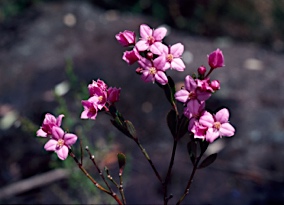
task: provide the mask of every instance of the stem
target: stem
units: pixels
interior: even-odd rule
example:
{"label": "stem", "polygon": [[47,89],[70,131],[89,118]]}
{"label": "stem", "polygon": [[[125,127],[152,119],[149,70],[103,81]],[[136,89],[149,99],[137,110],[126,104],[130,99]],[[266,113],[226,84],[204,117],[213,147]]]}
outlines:
{"label": "stem", "polygon": [[135,138],[133,139],[139,147],[143,154],[146,158],[150,164],[152,168],[155,173],[155,174],[160,182],[163,184],[163,181],[160,175],[154,165],[148,154],[145,149],[141,144],[138,139]]}
{"label": "stem", "polygon": [[205,79],[209,76],[214,69],[212,68],[211,67],[209,71],[204,78]]}
{"label": "stem", "polygon": [[86,170],[79,161],[71,150],[68,151],[70,151],[69,154],[74,160],[80,169],[90,180],[94,185],[102,191],[106,193],[114,198],[118,204],[119,205],[123,205],[122,203],[115,193],[113,193],[107,190],[99,184],[93,179],[93,178]]}
{"label": "stem", "polygon": [[119,177],[120,181],[119,189],[122,199],[124,205],[126,205],[126,201],[124,193],[123,186],[122,173],[119,173]]}
{"label": "stem", "polygon": [[197,158],[197,159],[194,165],[191,175],[185,190],[183,195],[182,196],[176,204],[177,205],[179,205],[184,199],[187,194],[188,196],[189,190],[189,189],[193,181],[193,178],[197,169],[198,165],[199,162],[201,158],[203,153],[198,157]]}
{"label": "stem", "polygon": [[174,163],[175,156],[177,145],[178,140],[175,137],[174,142],[172,152],[171,158],[169,166],[165,180],[163,183],[164,191],[164,205],[166,205],[171,197],[169,197],[167,196],[168,188],[168,182],[170,178],[170,176]]}

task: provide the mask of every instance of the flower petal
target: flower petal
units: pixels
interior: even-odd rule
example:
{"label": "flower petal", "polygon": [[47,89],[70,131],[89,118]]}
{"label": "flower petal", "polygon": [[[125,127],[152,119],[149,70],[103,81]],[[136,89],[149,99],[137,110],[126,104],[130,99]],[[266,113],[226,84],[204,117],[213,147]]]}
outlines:
{"label": "flower petal", "polygon": [[194,79],[189,75],[187,75],[185,79],[185,86],[186,90],[190,91],[188,92],[192,91],[196,91],[195,90],[197,86],[197,85]]}
{"label": "flower petal", "polygon": [[144,70],[141,76],[142,80],[145,82],[154,82],[155,79],[153,75],[149,73],[149,71],[148,70]]}
{"label": "flower petal", "polygon": [[47,137],[47,133],[45,132],[40,128],[41,129],[37,130],[36,135],[39,137]]}
{"label": "flower petal", "polygon": [[65,116],[62,114],[58,116],[56,120],[56,124],[57,126],[61,126],[62,118]]}
{"label": "flower petal", "polygon": [[180,58],[176,58],[172,60],[171,65],[172,68],[178,71],[184,71],[185,67],[185,65],[181,59]]}
{"label": "flower petal", "polygon": [[166,62],[165,56],[161,55],[163,56],[160,56],[155,59],[154,60],[153,62],[154,66],[157,70],[164,71],[165,66]]}
{"label": "flower petal", "polygon": [[188,99],[189,92],[187,90],[183,89],[180,90],[175,93],[175,99],[181,102],[185,103]]}
{"label": "flower petal", "polygon": [[229,123],[223,123],[220,128],[219,131],[221,136],[225,136],[230,137],[234,135],[235,131],[234,127]]}
{"label": "flower petal", "polygon": [[45,144],[44,149],[47,151],[55,151],[56,149],[57,144],[57,140],[51,139]]}
{"label": "flower petal", "polygon": [[64,135],[64,133],[63,129],[59,128],[61,127],[54,126],[52,129],[52,135],[53,139],[59,140],[57,139],[62,139]]}
{"label": "flower petal", "polygon": [[221,123],[227,123],[229,119],[229,113],[228,109],[224,108],[220,110],[216,113],[215,118],[217,119],[215,120]]}
{"label": "flower petal", "polygon": [[201,117],[200,116],[199,123],[202,124],[204,126],[208,127],[208,128],[212,127],[214,122],[215,122],[213,117],[212,114],[207,111],[205,111]]}
{"label": "flower petal", "polygon": [[153,30],[154,29],[151,29],[148,25],[144,24],[141,24],[140,27],[140,36],[144,39],[146,39],[150,36],[152,36]]}
{"label": "flower petal", "polygon": [[219,132],[218,131],[214,131],[213,128],[209,128],[206,133],[206,137],[205,135],[206,141],[207,141],[211,143],[216,140],[219,136]]}
{"label": "flower petal", "polygon": [[74,134],[70,133],[66,133],[64,136],[64,143],[69,146],[73,145],[77,140],[78,137]]}
{"label": "flower petal", "polygon": [[139,51],[144,51],[148,49],[149,47],[148,41],[147,40],[143,40],[143,39],[139,41],[135,44],[136,49]]}
{"label": "flower petal", "polygon": [[63,145],[60,149],[56,151],[57,154],[59,159],[64,160],[67,158],[69,150],[67,146]]}
{"label": "flower petal", "polygon": [[179,43],[172,45],[170,49],[170,53],[175,57],[179,57],[183,54],[184,50],[184,46],[180,43]]}
{"label": "flower petal", "polygon": [[153,53],[157,55],[161,55],[164,51],[164,47],[162,43],[160,42],[157,42],[153,43],[151,46],[150,44],[149,50]]}
{"label": "flower petal", "polygon": [[168,79],[166,75],[163,71],[158,71],[155,76],[156,81],[160,83],[162,85],[164,85],[168,83]]}
{"label": "flower petal", "polygon": [[155,40],[160,41],[166,36],[167,30],[165,27],[162,27],[155,29],[153,33],[153,38],[154,36]]}

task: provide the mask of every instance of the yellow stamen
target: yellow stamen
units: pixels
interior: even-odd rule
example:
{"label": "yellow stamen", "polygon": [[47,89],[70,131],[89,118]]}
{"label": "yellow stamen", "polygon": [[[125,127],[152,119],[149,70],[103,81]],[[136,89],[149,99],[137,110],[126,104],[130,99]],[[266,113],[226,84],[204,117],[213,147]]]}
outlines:
{"label": "yellow stamen", "polygon": [[156,73],[157,72],[155,67],[152,67],[149,69],[150,73],[150,74],[155,75]]}
{"label": "yellow stamen", "polygon": [[221,125],[221,123],[219,122],[215,122],[213,125],[214,128],[218,130],[220,129]]}

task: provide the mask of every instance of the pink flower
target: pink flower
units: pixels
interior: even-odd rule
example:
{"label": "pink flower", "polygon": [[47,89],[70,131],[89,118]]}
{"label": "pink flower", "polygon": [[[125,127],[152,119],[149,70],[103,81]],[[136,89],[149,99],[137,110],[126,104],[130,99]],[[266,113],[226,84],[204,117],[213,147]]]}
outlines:
{"label": "pink flower", "polygon": [[108,87],[107,94],[108,92],[107,97],[108,95],[107,100],[107,101],[112,104],[118,101],[119,101],[119,97],[121,88],[114,88],[110,87],[109,89]]}
{"label": "pink flower", "polygon": [[135,43],[135,33],[131,31],[125,30],[126,31],[122,32],[119,33],[115,36],[118,41],[122,46],[126,47],[132,45],[136,44]]}
{"label": "pink flower", "polygon": [[181,43],[178,43],[173,45],[168,47],[169,46],[164,46],[164,54],[166,58],[166,69],[171,68],[172,68],[178,71],[184,71],[185,67],[185,65],[181,59],[182,53],[183,55],[184,47]]}
{"label": "pink flower", "polygon": [[235,131],[234,127],[228,122],[229,116],[229,111],[225,108],[220,110],[214,115],[214,116],[210,113],[206,111],[204,113],[200,118],[199,120],[199,124],[208,128],[208,129],[205,136],[206,140],[207,141],[211,143],[215,140],[220,136],[221,137],[225,136],[230,137],[234,135]]}
{"label": "pink flower", "polygon": [[167,30],[167,29],[163,27],[156,29],[155,30],[150,28],[148,25],[143,24],[141,25],[140,26],[140,30],[141,40],[136,43],[136,45],[135,45],[138,51],[142,51],[149,50],[153,53],[159,55],[162,53],[163,49],[163,44],[161,43],[162,39],[166,36]]}
{"label": "pink flower", "polygon": [[209,92],[203,91],[199,89],[198,90],[198,86],[195,80],[189,75],[185,77],[185,89],[182,89],[176,92],[175,95],[175,99],[181,102],[186,103],[190,100],[197,100],[201,102],[207,100],[211,95],[211,93]]}
{"label": "pink flower", "polygon": [[198,79],[196,79],[197,86],[200,90],[205,91],[211,92],[212,93],[214,91],[211,86],[210,81],[210,79],[208,78],[206,78],[202,80]]}
{"label": "pink flower", "polygon": [[97,104],[97,108],[101,110],[104,106],[106,104],[107,98],[107,86],[103,81],[99,80],[98,79],[96,83],[96,81],[92,81],[94,82],[88,86],[90,97],[95,97],[97,98],[92,98],[92,101],[96,103]]}
{"label": "pink flower", "polygon": [[125,51],[123,55],[122,59],[128,63],[130,65],[131,65],[136,62],[140,59],[140,55],[136,48],[132,49],[134,50],[129,51]]}
{"label": "pink flower", "polygon": [[199,121],[194,121],[192,126],[191,131],[194,135],[194,138],[196,138],[204,140],[205,138],[206,133],[208,129],[208,127],[204,126],[199,123],[197,122]]}
{"label": "pink flower", "polygon": [[52,134],[52,128],[55,126],[61,126],[62,118],[65,116],[62,114],[57,117],[59,118],[54,118],[56,117],[50,114],[48,112],[45,116],[43,123],[41,127],[37,132],[36,135],[42,137],[46,137]]}
{"label": "pink flower", "polygon": [[166,74],[164,73],[165,69],[165,58],[162,56],[161,56],[151,61],[145,58],[141,58],[138,62],[142,68],[142,80],[144,80],[146,82],[155,82],[155,80],[162,85],[164,85],[168,83],[168,80]]}
{"label": "pink flower", "polygon": [[187,105],[184,110],[183,114],[189,119],[190,119],[189,122],[188,130],[191,131],[192,128],[196,120],[197,122],[204,112],[205,106],[205,102],[200,103],[196,100],[190,100],[187,104]]}
{"label": "pink flower", "polygon": [[97,106],[98,98],[97,96],[94,96],[92,97],[87,100],[82,100],[81,102],[84,108],[84,110],[81,114],[81,119],[91,119],[95,120],[97,115],[98,109],[98,104]]}
{"label": "pink flower", "polygon": [[218,47],[218,49],[214,51],[210,54],[208,56],[208,63],[212,69],[216,69],[215,68],[226,66],[224,64],[224,57],[221,50]]}
{"label": "pink flower", "polygon": [[54,126],[52,129],[52,139],[51,139],[44,145],[45,150],[50,151],[55,151],[57,154],[59,158],[59,159],[64,160],[67,158],[69,152],[69,148],[77,141],[77,136],[74,134],[69,133],[65,133],[60,127]]}

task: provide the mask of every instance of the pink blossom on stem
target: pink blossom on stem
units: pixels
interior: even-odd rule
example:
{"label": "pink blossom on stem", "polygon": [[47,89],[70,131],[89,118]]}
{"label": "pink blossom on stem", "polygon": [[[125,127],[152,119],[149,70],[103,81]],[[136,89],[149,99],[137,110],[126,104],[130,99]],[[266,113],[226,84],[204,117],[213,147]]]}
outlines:
{"label": "pink blossom on stem", "polygon": [[88,86],[88,88],[90,96],[93,96],[97,94],[98,90],[105,91],[107,90],[107,86],[104,81],[103,81],[99,79],[96,81],[93,80],[91,85],[90,83]]}
{"label": "pink blossom on stem", "polygon": [[163,49],[165,57],[166,57],[166,69],[171,68],[172,68],[178,71],[184,71],[185,67],[185,65],[181,59],[181,57],[184,51],[184,46],[180,43],[178,43],[171,46],[165,46],[164,44],[164,49]]}
{"label": "pink blossom on stem", "polygon": [[44,145],[45,150],[50,151],[55,151],[57,154],[59,158],[59,159],[64,160],[67,158],[69,152],[69,148],[77,141],[77,136],[74,134],[69,133],[65,133],[60,127],[54,126],[52,129],[52,139],[51,139]]}
{"label": "pink blossom on stem", "polygon": [[118,101],[119,101],[119,97],[121,89],[122,88],[115,88],[109,87],[107,91],[107,97],[108,95],[107,100],[107,101],[112,104]]}
{"label": "pink blossom on stem", "polygon": [[136,62],[140,59],[140,55],[136,48],[132,49],[134,50],[129,51],[125,51],[123,54],[123,55],[122,59],[128,63],[130,65],[131,65]]}
{"label": "pink blossom on stem", "polygon": [[214,115],[214,116],[210,113],[206,111],[204,113],[200,118],[199,120],[199,124],[201,124],[203,126],[208,127],[208,129],[205,136],[206,140],[207,141],[211,143],[215,140],[220,136],[221,137],[225,136],[230,137],[234,135],[235,131],[234,127],[228,122],[229,118],[229,111],[225,108],[220,110]]}
{"label": "pink blossom on stem", "polygon": [[120,32],[117,34],[115,36],[117,40],[121,45],[125,47],[130,46],[135,44],[135,33],[133,31],[125,30],[124,32]]}
{"label": "pink blossom on stem", "polygon": [[43,123],[41,127],[37,132],[36,135],[40,137],[46,137],[52,134],[52,128],[55,126],[61,126],[62,118],[65,116],[62,114],[60,115],[56,118],[52,115],[48,113],[45,116]]}
{"label": "pink blossom on stem", "polygon": [[162,56],[161,56],[151,61],[145,58],[141,58],[138,62],[142,68],[143,69],[142,74],[142,80],[146,82],[152,82],[154,83],[156,81],[162,85],[164,85],[168,83],[168,80],[166,74],[164,73],[165,69],[165,58]]}
{"label": "pink blossom on stem", "polygon": [[141,40],[138,41],[135,45],[138,51],[144,51],[149,50],[153,53],[159,55],[162,53],[163,49],[162,39],[166,36],[167,30],[167,29],[163,27],[155,29],[151,29],[148,25],[143,24],[141,25],[140,26],[140,30]]}
{"label": "pink blossom on stem", "polygon": [[175,95],[175,99],[181,102],[186,103],[190,100],[194,100],[203,101],[207,100],[211,95],[211,93],[206,91],[201,91],[203,90],[198,89],[198,86],[195,80],[189,75],[185,77],[185,89],[182,89],[176,92]]}
{"label": "pink blossom on stem", "polygon": [[198,79],[196,79],[197,86],[200,90],[205,91],[211,92],[212,93],[214,91],[212,87],[211,86],[210,79],[208,78],[206,78],[202,80]]}
{"label": "pink blossom on stem", "polygon": [[206,133],[208,129],[208,127],[201,125],[198,121],[194,121],[193,125],[192,126],[191,131],[194,135],[194,138],[196,138],[204,140],[205,138]]}
{"label": "pink blossom on stem", "polygon": [[220,89],[220,82],[218,80],[215,80],[211,81],[210,85],[213,90],[216,91]]}
{"label": "pink blossom on stem", "polygon": [[184,114],[189,120],[189,124],[188,129],[190,132],[196,120],[197,122],[201,116],[204,112],[205,108],[205,102],[199,103],[199,101],[195,100],[190,100],[187,104],[187,105],[184,109],[183,115]]}
{"label": "pink blossom on stem", "polygon": [[226,66],[224,64],[224,57],[222,52],[218,47],[218,49],[214,51],[210,54],[208,56],[208,63],[212,69],[216,69],[215,68]]}
{"label": "pink blossom on stem", "polygon": [[97,106],[98,98],[99,97],[94,96],[92,97],[87,100],[82,100],[81,102],[84,108],[84,110],[81,114],[81,119],[90,119],[95,120],[97,115],[98,109],[98,104]]}

